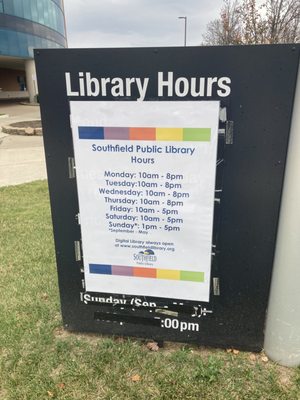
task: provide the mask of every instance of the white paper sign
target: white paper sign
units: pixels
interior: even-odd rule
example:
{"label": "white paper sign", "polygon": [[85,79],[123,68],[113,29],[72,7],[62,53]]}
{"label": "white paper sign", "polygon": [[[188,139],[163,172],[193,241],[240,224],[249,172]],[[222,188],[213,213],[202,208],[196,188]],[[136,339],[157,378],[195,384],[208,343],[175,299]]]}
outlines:
{"label": "white paper sign", "polygon": [[209,302],[215,180],[219,110],[219,101],[130,102],[119,101],[109,102],[78,102],[70,102],[82,238],[86,290],[91,292],[139,295]]}

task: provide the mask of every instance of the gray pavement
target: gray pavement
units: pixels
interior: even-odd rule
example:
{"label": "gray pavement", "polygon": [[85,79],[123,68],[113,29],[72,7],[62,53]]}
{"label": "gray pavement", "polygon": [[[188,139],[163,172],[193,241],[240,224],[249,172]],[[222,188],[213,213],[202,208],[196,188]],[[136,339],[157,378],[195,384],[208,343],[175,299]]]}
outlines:
{"label": "gray pavement", "polygon": [[6,114],[9,116],[0,118],[0,127],[15,122],[34,120],[40,119],[40,110],[39,106],[35,106],[23,105],[19,103],[14,102],[10,102],[0,101],[0,114]]}
{"label": "gray pavement", "polygon": [[0,114],[8,114],[8,117],[0,117],[0,187],[5,186],[14,185],[41,179],[46,179],[46,169],[43,142],[43,138],[39,136],[15,136],[2,133],[2,126],[9,125],[10,123],[40,119],[40,110],[38,106],[32,106],[22,105],[18,103],[12,103],[0,102]]}

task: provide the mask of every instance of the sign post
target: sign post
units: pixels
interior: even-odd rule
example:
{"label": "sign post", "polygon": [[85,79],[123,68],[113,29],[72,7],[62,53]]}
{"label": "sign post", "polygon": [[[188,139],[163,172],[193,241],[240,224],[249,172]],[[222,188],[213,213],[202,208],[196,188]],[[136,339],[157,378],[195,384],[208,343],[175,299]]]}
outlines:
{"label": "sign post", "polygon": [[299,68],[293,111],[288,152],[288,155],[281,206],[279,227],[278,229],[276,249],[274,261],[274,268],[266,324],[266,329],[264,347],[267,354],[275,361],[286,366],[298,366],[300,363],[300,300],[299,287],[300,275],[298,249],[300,234],[299,220],[300,218],[299,203],[300,191],[300,134],[300,70]]}

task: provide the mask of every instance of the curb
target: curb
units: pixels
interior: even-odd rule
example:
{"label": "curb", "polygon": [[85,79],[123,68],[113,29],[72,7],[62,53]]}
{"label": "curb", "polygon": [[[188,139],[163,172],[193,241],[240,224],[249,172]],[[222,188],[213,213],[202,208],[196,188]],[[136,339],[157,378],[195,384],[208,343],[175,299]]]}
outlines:
{"label": "curb", "polygon": [[38,103],[32,103],[24,102],[20,102],[21,105],[30,106],[40,106],[40,104]]}
{"label": "curb", "polygon": [[8,126],[2,126],[2,132],[10,135],[14,135],[33,136],[42,136],[43,132],[42,133],[42,128],[31,128],[30,126],[28,127],[21,127],[23,128]]}

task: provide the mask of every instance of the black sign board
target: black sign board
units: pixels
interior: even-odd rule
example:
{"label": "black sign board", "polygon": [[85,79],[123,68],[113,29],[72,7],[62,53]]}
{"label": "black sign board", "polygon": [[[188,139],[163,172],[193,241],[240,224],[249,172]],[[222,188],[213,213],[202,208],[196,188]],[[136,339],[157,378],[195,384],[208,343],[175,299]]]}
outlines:
{"label": "black sign board", "polygon": [[[188,342],[223,347],[233,347],[256,351],[262,348],[265,318],[270,284],[280,203],[299,58],[299,46],[291,45],[256,46],[160,48],[35,50],[35,52],[54,233],[63,322],[66,329],[74,331],[84,331]],[[127,109],[129,116],[136,105],[141,109],[153,108],[153,115],[157,117],[166,106],[184,110],[187,103],[187,113],[193,114],[191,104],[204,110],[216,101],[220,102],[221,111],[219,124],[211,257],[211,271],[208,285],[209,295],[195,300],[192,294],[184,296],[148,295],[146,290],[130,289],[134,273],[141,274],[141,282],[168,281],[171,295],[178,280],[201,282],[201,275],[184,271],[156,270],[147,267],[147,261],[141,270],[132,270],[124,266],[118,282],[124,282],[124,290],[101,291],[89,290],[94,285],[85,282],[88,277],[84,264],[86,255],[83,247],[80,214],[79,166],[74,151],[76,145],[72,132],[89,145],[105,142],[105,127],[89,123],[88,109],[98,109],[108,116],[115,108],[123,110],[120,124],[110,125],[125,128]],[[161,176],[137,169],[143,178],[143,185],[152,185],[150,195],[165,196],[157,187],[172,184],[180,195],[172,210],[178,210],[189,194],[182,189],[179,173],[167,182],[167,172]],[[114,265],[89,263],[89,272],[98,273],[96,281],[109,287],[113,278]],[[157,207],[146,207],[152,216],[147,218],[146,230],[157,229],[156,221],[165,221],[157,212],[162,212],[163,200],[158,200]],[[179,132],[181,140],[187,146],[169,147],[170,151],[192,152],[191,148],[193,129],[188,127]],[[159,139],[165,141],[169,132],[156,130],[156,140],[149,129],[145,134],[152,151],[159,150]],[[104,169],[104,174],[127,172],[120,153],[120,164],[113,171]],[[177,225],[178,229],[184,218],[171,211],[171,216],[175,221],[161,227]],[[154,255],[144,246],[139,260],[153,260]],[[74,125],[72,110],[81,114],[80,121]],[[201,143],[194,148],[200,149],[208,134],[203,127]],[[105,238],[98,241],[98,246],[104,253],[106,245]],[[130,215],[130,207],[125,209],[114,217]],[[123,143],[116,135],[114,151]],[[198,237],[190,237],[193,246],[197,249]],[[135,181],[133,175],[116,183]],[[189,166],[186,154],[177,157]],[[178,133],[178,124],[173,123],[174,135]],[[145,270],[158,276],[143,276]],[[169,170],[172,177],[172,162]]]}

